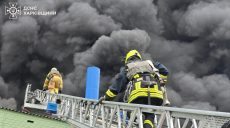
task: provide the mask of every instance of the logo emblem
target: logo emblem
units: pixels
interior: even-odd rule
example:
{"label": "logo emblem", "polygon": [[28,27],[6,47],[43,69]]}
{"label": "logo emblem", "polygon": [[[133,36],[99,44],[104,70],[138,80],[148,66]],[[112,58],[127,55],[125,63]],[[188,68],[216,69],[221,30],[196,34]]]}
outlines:
{"label": "logo emblem", "polygon": [[10,2],[9,5],[9,7],[5,6],[5,15],[9,15],[7,14],[11,15],[9,17],[9,19],[17,19],[17,15],[21,15],[21,7],[17,5],[18,4],[14,2]]}

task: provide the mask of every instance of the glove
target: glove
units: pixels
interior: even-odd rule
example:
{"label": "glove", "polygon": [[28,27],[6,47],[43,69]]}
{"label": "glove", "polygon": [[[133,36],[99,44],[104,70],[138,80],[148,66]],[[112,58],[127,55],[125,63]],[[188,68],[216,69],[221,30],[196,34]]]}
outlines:
{"label": "glove", "polygon": [[96,105],[101,104],[102,104],[103,101],[105,101],[105,96],[101,97],[100,97],[97,103],[96,104]]}
{"label": "glove", "polygon": [[165,86],[166,82],[165,81],[161,79],[159,82],[160,82],[160,86],[163,86],[161,87]]}
{"label": "glove", "polygon": [[102,101],[105,101],[106,97],[105,99],[105,96],[101,97],[100,96],[100,100],[99,98],[98,103],[102,104]]}

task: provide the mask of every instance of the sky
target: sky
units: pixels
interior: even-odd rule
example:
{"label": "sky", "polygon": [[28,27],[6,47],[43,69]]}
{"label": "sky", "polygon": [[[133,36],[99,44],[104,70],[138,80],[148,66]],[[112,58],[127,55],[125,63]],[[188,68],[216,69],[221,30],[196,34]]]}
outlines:
{"label": "sky", "polygon": [[129,50],[136,49],[142,54],[143,58],[161,62],[168,68],[170,72],[167,87],[168,96],[172,106],[177,107],[201,109],[219,111],[230,112],[230,25],[230,0],[161,0],[157,1],[147,0],[45,0],[15,0],[10,2],[16,2],[20,7],[29,6],[35,6],[39,9],[47,11],[57,11],[56,15],[48,16],[29,16],[21,15],[15,20],[9,19],[9,15],[5,15],[5,6],[8,6],[8,1],[0,1],[0,105],[12,108],[22,108],[26,84],[31,82],[33,89],[42,89],[43,83],[46,75],[52,67],[56,67],[63,74],[64,86],[63,93],[76,96],[84,97],[86,69],[89,66],[96,66],[101,69],[100,90],[101,97],[111,84],[114,77],[119,71],[120,67],[124,65],[122,59]]}

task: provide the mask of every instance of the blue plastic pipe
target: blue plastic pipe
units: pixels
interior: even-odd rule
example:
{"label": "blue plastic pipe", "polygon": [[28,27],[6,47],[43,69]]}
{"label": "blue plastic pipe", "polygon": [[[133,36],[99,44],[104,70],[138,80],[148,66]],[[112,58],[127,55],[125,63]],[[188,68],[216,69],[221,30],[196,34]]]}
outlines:
{"label": "blue plastic pipe", "polygon": [[86,81],[86,89],[85,98],[98,100],[99,98],[99,93],[100,77],[100,69],[97,67],[89,67],[87,68]]}

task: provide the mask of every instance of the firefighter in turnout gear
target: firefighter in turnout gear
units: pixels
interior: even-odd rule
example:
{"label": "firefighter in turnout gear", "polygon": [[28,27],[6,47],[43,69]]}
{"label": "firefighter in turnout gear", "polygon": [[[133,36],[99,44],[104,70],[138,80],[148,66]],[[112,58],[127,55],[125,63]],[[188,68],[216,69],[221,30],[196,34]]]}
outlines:
{"label": "firefighter in turnout gear", "polygon": [[43,91],[44,91],[48,90],[50,93],[55,94],[61,93],[61,92],[63,88],[63,82],[62,77],[60,73],[57,69],[58,68],[52,68],[46,77],[43,87]]}
{"label": "firefighter in turnout gear", "polygon": [[[142,58],[140,54],[137,50],[132,50],[127,53],[127,54],[125,58],[125,67],[121,67],[120,72],[115,77],[115,79],[112,84],[106,92],[105,96],[99,99],[112,100],[117,96],[117,94],[126,91],[125,96],[127,97],[125,102],[131,103],[162,106],[163,102],[163,93],[160,86],[164,86],[167,82],[168,70],[165,66],[158,62],[153,62],[149,60],[142,60]],[[144,113],[145,118],[144,123],[144,128],[154,128],[154,119],[155,115],[153,114],[148,113]]]}

